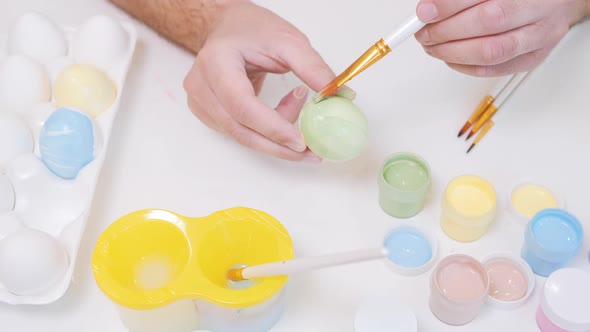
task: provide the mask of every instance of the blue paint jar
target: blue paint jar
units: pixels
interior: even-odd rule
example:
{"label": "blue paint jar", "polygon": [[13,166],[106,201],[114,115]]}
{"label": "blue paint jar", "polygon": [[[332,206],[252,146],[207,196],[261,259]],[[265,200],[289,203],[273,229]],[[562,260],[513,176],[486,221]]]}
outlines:
{"label": "blue paint jar", "polygon": [[407,225],[401,225],[393,229],[385,238],[383,245],[387,252],[386,264],[395,272],[402,275],[411,276],[415,276],[428,271],[436,259],[438,246],[437,242],[433,235],[420,228]]}
{"label": "blue paint jar", "polygon": [[521,254],[535,274],[545,277],[549,276],[553,272],[568,265],[580,252],[583,241],[583,227],[576,217],[564,210],[551,208],[543,210],[537,213],[527,225],[524,238],[524,244],[522,248]]}

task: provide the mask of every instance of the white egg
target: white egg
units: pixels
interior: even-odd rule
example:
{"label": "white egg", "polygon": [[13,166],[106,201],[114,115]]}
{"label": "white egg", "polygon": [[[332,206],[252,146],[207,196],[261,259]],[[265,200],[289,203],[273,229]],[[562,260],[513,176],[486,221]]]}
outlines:
{"label": "white egg", "polygon": [[27,125],[18,115],[5,112],[0,112],[0,168],[20,155],[33,152],[34,146],[32,133]]}
{"label": "white egg", "polygon": [[0,109],[11,111],[22,112],[27,110],[38,103],[50,101],[51,97],[51,83],[47,71],[44,66],[24,56],[16,55],[12,55],[5,59],[0,65]]}
{"label": "white egg", "polygon": [[51,20],[42,14],[35,12],[27,12],[18,18],[12,27],[8,37],[8,50],[10,54],[21,55],[27,56],[39,62],[46,62],[56,57],[67,55],[67,42],[64,34],[61,28]]}
{"label": "white egg", "polygon": [[72,53],[75,59],[78,63],[94,65],[104,70],[108,70],[117,64],[125,55],[129,48],[130,42],[128,34],[121,24],[109,16],[97,15],[87,20],[78,30],[72,41]]}
{"label": "white egg", "polygon": [[10,212],[14,208],[15,200],[15,196],[14,189],[10,180],[6,175],[0,173],[0,215]]}
{"label": "white egg", "polygon": [[67,270],[68,266],[68,257],[64,248],[55,238],[41,231],[26,228],[22,228],[6,237],[0,242],[0,281],[11,293],[19,295],[31,295],[45,291],[59,282]]}

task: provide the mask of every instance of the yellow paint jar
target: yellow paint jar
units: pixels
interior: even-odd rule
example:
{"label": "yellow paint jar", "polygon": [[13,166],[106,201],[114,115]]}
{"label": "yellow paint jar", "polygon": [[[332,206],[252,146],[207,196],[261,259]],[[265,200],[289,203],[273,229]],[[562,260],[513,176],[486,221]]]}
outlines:
{"label": "yellow paint jar", "polygon": [[464,175],[455,178],[448,184],[442,199],[441,216],[441,226],[444,232],[451,238],[457,241],[464,242],[472,242],[482,237],[496,216],[497,204],[496,192],[492,185],[486,180],[478,176],[472,175]]}
{"label": "yellow paint jar", "polygon": [[224,332],[240,330],[258,332],[268,331],[280,318],[283,308],[283,292],[288,276],[261,278],[237,285],[229,282],[226,277],[228,269],[239,265],[250,266],[293,258],[293,244],[287,231],[277,220],[262,211],[240,207],[215,212],[207,217],[189,218],[167,210],[152,209],[133,212],[114,222],[99,237],[92,258],[94,277],[99,287],[118,307],[124,326],[133,331],[167,332],[188,331],[202,329]]}

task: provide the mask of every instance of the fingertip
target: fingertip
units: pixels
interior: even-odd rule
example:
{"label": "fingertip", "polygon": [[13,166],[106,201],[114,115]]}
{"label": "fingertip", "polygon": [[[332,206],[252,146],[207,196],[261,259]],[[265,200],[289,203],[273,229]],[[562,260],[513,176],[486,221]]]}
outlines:
{"label": "fingertip", "polygon": [[319,156],[315,155],[312,151],[308,150],[307,150],[304,155],[303,159],[301,159],[305,162],[313,164],[320,164],[323,160]]}
{"label": "fingertip", "polygon": [[416,14],[419,19],[423,22],[428,23],[434,20],[438,17],[439,13],[437,6],[433,3],[429,1],[421,1],[418,5],[416,10]]}

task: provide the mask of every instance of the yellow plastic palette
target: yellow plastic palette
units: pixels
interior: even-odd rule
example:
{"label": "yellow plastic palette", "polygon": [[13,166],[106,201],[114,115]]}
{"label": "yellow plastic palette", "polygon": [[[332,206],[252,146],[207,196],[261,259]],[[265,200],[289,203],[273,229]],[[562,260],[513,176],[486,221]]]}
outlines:
{"label": "yellow plastic palette", "polygon": [[279,221],[264,212],[244,207],[237,207],[219,211],[205,217],[193,218],[182,216],[170,211],[155,209],[140,210],[124,216],[109,226],[99,237],[92,258],[94,276],[99,287],[113,302],[125,307],[138,310],[155,309],[183,299],[201,299],[227,308],[245,308],[265,302],[281,291],[287,280],[286,276],[256,279],[250,287],[243,289],[230,288],[225,275],[229,269],[237,265],[251,266],[274,261],[292,259],[294,254],[292,241],[287,231]]}

